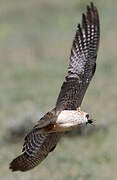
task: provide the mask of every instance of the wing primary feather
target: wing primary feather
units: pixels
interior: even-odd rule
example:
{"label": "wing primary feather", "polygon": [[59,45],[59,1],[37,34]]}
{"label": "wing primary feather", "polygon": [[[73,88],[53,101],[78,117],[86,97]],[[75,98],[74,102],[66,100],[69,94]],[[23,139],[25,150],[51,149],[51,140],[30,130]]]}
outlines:
{"label": "wing primary feather", "polygon": [[99,46],[100,32],[99,17],[97,8],[96,8],[92,2],[87,6],[85,15],[83,12],[82,17],[82,26],[78,24],[76,33],[73,42],[71,50],[69,65],[68,69],[68,73],[63,84],[61,88],[61,90],[56,103],[56,110],[60,111],[65,109],[70,110],[74,110],[81,105],[84,96],[90,82],[94,74],[96,67],[96,61],[98,48]]}

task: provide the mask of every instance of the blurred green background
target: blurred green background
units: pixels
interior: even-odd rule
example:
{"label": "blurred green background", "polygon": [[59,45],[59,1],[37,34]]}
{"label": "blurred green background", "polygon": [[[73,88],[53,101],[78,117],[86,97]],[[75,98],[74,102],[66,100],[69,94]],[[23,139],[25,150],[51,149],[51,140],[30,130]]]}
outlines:
{"label": "blurred green background", "polygon": [[4,137],[7,132],[8,123],[12,123],[13,119],[16,123],[26,113],[30,112],[43,114],[54,107],[60,88],[67,71],[68,62],[73,38],[74,37],[77,25],[81,20],[81,14],[86,11],[86,6],[91,1],[87,0],[32,0],[0,0],[0,122],[0,180],[46,180],[44,179],[53,180],[117,180],[117,120],[116,121],[117,114],[117,0],[97,0],[93,1],[99,10],[101,29],[101,39],[97,62],[97,68],[96,73],[89,87],[82,104],[82,109],[90,113],[93,118],[96,119],[96,126],[105,126],[107,130],[106,133],[103,129],[96,131],[90,136],[86,135],[82,136],[68,137],[63,138],[53,153],[48,156],[45,161],[41,163],[38,167],[31,171],[24,173],[12,173],[8,168],[10,161],[21,152],[23,140],[19,140],[15,143],[4,140]]}

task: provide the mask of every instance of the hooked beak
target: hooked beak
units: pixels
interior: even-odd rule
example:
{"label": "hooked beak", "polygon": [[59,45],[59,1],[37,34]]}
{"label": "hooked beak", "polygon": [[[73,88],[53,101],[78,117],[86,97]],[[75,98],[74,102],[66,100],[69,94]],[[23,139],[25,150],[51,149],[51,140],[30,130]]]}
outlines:
{"label": "hooked beak", "polygon": [[88,124],[92,124],[93,126],[93,119],[87,119],[89,120],[85,123]]}

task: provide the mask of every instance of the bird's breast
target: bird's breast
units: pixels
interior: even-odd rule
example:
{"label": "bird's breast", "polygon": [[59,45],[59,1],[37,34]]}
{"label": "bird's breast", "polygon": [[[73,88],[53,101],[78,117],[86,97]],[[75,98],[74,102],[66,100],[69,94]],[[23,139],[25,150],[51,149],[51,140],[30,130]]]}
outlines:
{"label": "bird's breast", "polygon": [[40,133],[48,133],[59,132],[63,132],[72,130],[76,128],[82,124],[86,124],[87,121],[88,123],[88,119],[86,117],[87,113],[84,112],[79,110],[65,110],[61,112],[58,116],[55,122],[48,125],[40,130]]}
{"label": "bird's breast", "polygon": [[68,131],[73,129],[77,127],[82,124],[86,123],[88,121],[86,117],[86,114],[88,114],[82,111],[74,110],[65,110],[61,112],[58,117],[56,123],[56,128],[60,130],[61,131]]}

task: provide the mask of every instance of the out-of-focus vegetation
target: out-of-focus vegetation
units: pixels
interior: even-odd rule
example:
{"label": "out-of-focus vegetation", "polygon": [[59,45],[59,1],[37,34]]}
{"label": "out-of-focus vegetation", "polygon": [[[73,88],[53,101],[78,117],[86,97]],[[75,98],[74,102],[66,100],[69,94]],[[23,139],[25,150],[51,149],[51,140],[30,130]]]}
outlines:
{"label": "out-of-focus vegetation", "polygon": [[32,112],[42,112],[42,115],[54,106],[62,83],[67,70],[68,60],[73,38],[75,34],[77,23],[81,22],[81,13],[85,11],[85,7],[91,1],[75,0],[74,1],[68,0],[22,0],[18,1],[14,0],[0,0],[0,120],[0,180],[46,180],[69,180],[117,180],[117,144],[116,140],[117,132],[117,74],[117,0],[97,0],[93,1],[99,9],[101,29],[101,38],[99,52],[97,62],[97,68],[96,73],[83,101],[82,109],[90,113],[95,120],[96,118],[96,126],[103,124],[108,128],[108,132],[102,131],[98,131],[90,136],[63,138],[53,153],[48,156],[48,158],[32,171],[24,173],[13,173],[8,169],[9,163],[16,155],[20,154],[23,141],[20,141],[13,143],[7,141],[3,138],[8,124],[14,120],[17,122],[25,113]]}

